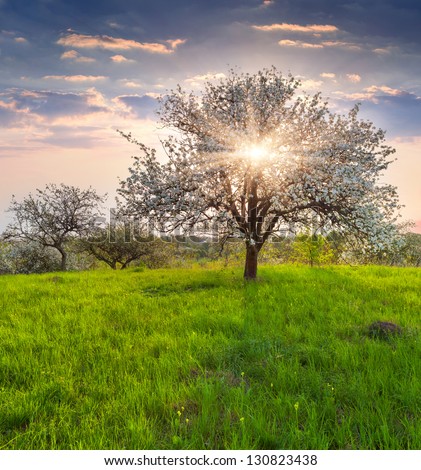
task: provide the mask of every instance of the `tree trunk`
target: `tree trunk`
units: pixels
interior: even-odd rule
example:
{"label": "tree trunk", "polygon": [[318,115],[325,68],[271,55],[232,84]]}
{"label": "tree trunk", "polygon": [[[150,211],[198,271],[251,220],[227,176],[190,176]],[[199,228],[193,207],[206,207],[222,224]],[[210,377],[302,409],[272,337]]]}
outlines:
{"label": "tree trunk", "polygon": [[67,253],[63,250],[59,250],[61,255],[61,271],[66,271],[67,269]]}
{"label": "tree trunk", "polygon": [[246,250],[246,257],[244,275],[244,279],[249,280],[255,280],[257,275],[258,255],[259,251],[256,245],[247,245]]}

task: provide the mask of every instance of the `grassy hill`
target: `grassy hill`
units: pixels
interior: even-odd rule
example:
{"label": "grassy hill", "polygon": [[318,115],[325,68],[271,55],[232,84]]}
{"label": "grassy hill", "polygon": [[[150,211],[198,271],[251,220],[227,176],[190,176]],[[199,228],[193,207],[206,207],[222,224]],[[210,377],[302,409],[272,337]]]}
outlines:
{"label": "grassy hill", "polygon": [[[24,276],[0,276],[0,449],[351,449],[417,449],[421,448],[420,404],[421,350],[419,338],[421,271],[408,268],[362,267],[314,268],[284,266],[260,268],[258,282],[245,284],[238,269],[199,268],[176,270],[65,273]],[[401,335],[384,338],[369,335],[368,325],[377,320],[395,322],[403,328]]]}

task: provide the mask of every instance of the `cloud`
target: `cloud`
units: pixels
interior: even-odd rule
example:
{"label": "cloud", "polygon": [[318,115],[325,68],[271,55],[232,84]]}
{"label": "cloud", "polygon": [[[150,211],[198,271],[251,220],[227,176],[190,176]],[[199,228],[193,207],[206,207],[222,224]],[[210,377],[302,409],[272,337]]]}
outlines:
{"label": "cloud", "polygon": [[334,91],[333,94],[337,96],[341,99],[352,101],[361,101],[370,100],[375,96],[372,94],[370,94],[362,91],[362,92],[349,93],[340,91]]}
{"label": "cloud", "polygon": [[166,40],[165,42],[169,44],[172,49],[175,49],[180,45],[184,44],[186,41],[186,39],[176,39],[172,40]]}
{"label": "cloud", "polygon": [[374,51],[373,52],[380,55],[386,55],[391,53],[391,48],[376,48],[372,50]]}
{"label": "cloud", "polygon": [[365,88],[360,92],[352,93],[348,93],[340,91],[336,91],[333,93],[343,98],[349,100],[354,100],[371,101],[377,104],[379,97],[408,96],[412,96],[416,99],[421,100],[415,95],[403,90],[393,88],[383,85],[379,86],[374,85]]}
{"label": "cloud", "polygon": [[74,50],[70,50],[63,53],[60,58],[63,59],[76,59],[79,55],[80,54],[76,51]]}
{"label": "cloud", "polygon": [[328,47],[328,48],[332,47],[344,48],[350,50],[361,50],[361,48],[358,44],[340,41],[323,41],[319,43],[311,43],[298,40],[284,39],[277,42],[279,45],[285,47],[294,47],[308,49],[322,49]]}
{"label": "cloud", "polygon": [[361,50],[361,46],[355,43],[346,42],[342,41],[323,41],[321,44],[325,47],[334,47],[343,48],[351,50]]}
{"label": "cloud", "polygon": [[421,122],[421,97],[417,96],[416,94],[382,85],[382,86],[373,85],[365,88],[360,92],[351,94],[339,91],[333,93],[342,100],[354,102],[357,101],[362,102],[361,110],[363,115],[373,121],[379,126],[385,129],[390,129],[390,133],[392,137],[421,136],[421,131],[418,124]]}
{"label": "cloud", "polygon": [[120,106],[125,110],[132,114],[132,117],[143,119],[147,119],[156,120],[157,118],[156,112],[158,107],[158,102],[155,96],[150,96],[148,93],[142,96],[138,95],[122,95],[117,97],[113,99],[113,102]]}
{"label": "cloud", "polygon": [[186,41],[182,39],[176,39],[168,41],[170,48],[164,44],[158,43],[143,43],[128,39],[117,38],[105,35],[99,35],[93,36],[73,33],[62,37],[57,42],[57,44],[67,47],[78,48],[98,48],[108,50],[143,50],[151,53],[164,54],[172,54],[178,46]]}
{"label": "cloud", "polygon": [[339,31],[337,27],[333,25],[319,25],[315,24],[302,26],[304,25],[293,24],[283,23],[282,24],[260,25],[252,25],[253,28],[258,30],[265,31],[282,31],[304,33],[330,33],[334,32]]}
{"label": "cloud", "polygon": [[48,80],[62,80],[70,82],[92,82],[104,80],[108,77],[103,76],[81,75],[47,75],[43,77],[43,79]]}
{"label": "cloud", "polygon": [[334,79],[336,78],[336,74],[335,73],[325,72],[323,73],[321,73],[320,76],[321,77],[323,78]]}
{"label": "cloud", "polygon": [[0,100],[0,125],[5,126],[13,126],[19,120],[17,115],[18,111],[14,102],[8,102]]}
{"label": "cloud", "polygon": [[97,61],[93,58],[81,56],[77,51],[73,50],[70,50],[63,53],[60,58],[63,60],[72,60],[76,62],[83,63],[89,63]]}
{"label": "cloud", "polygon": [[347,74],[346,76],[347,80],[353,83],[359,83],[361,80],[361,76],[357,74]]}
{"label": "cloud", "polygon": [[28,42],[26,38],[22,37],[15,37],[14,40],[15,42],[23,44],[27,44]]}
{"label": "cloud", "polygon": [[405,96],[410,94],[411,93],[402,90],[396,89],[386,86],[378,86],[374,85],[364,89],[364,91],[368,92],[368,93],[373,95],[379,92],[380,92],[385,95],[394,96]]}
{"label": "cloud", "polygon": [[63,116],[77,116],[102,112],[108,112],[109,110],[102,95],[96,89],[92,88],[82,93],[62,93],[50,91],[19,90],[13,89],[9,90],[4,93],[4,101],[0,101],[0,115],[2,110],[14,113],[14,121],[20,121],[24,118],[29,118],[38,122],[37,117],[52,119]]}
{"label": "cloud", "polygon": [[126,58],[125,56],[121,55],[115,55],[110,57],[110,59],[115,63],[131,63],[135,62],[134,60]]}
{"label": "cloud", "polygon": [[313,90],[320,89],[324,82],[310,79],[305,80],[302,80],[301,82],[301,86],[306,90]]}
{"label": "cloud", "polygon": [[108,26],[114,29],[122,29],[124,28],[123,25],[117,22],[113,21],[109,21],[107,24],[108,24]]}
{"label": "cloud", "polygon": [[120,108],[114,103],[108,100],[97,90],[92,88],[82,93],[65,93],[16,89],[8,89],[0,94],[0,125],[8,128],[0,147],[0,154],[15,157],[39,151],[46,155],[51,147],[59,147],[63,149],[80,149],[97,148],[102,145],[108,148],[115,133],[115,127],[123,128],[127,126],[143,125],[138,121],[129,120],[136,116],[126,110],[122,113]]}
{"label": "cloud", "polygon": [[12,157],[31,154],[38,151],[47,154],[52,147],[65,149],[97,149],[101,146],[108,148],[112,146],[116,128],[137,130],[148,127],[148,134],[145,138],[145,143],[150,141],[150,134],[155,133],[157,117],[154,113],[158,105],[155,94],[139,96],[124,95],[110,100],[93,87],[83,92],[72,93],[15,89],[8,89],[0,93],[0,125],[8,129],[0,146],[0,155]]}
{"label": "cloud", "polygon": [[189,84],[195,86],[203,86],[203,83],[206,82],[214,80],[220,80],[226,78],[226,75],[223,73],[209,73],[201,75],[196,75],[192,77],[185,79],[184,81]]}
{"label": "cloud", "polygon": [[286,47],[295,47],[307,49],[322,49],[324,45],[318,44],[308,43],[300,41],[291,40],[285,39],[286,40],[281,40],[277,43],[281,46]]}
{"label": "cloud", "polygon": [[146,95],[144,96],[148,96],[155,99],[159,99],[162,95],[161,93],[152,92],[148,92],[144,94]]}
{"label": "cloud", "polygon": [[83,149],[94,148],[101,144],[106,143],[105,136],[103,135],[103,129],[97,126],[79,125],[70,121],[68,126],[64,118],[62,125],[55,125],[49,128],[50,132],[42,136],[42,143],[45,144],[68,149]]}
{"label": "cloud", "polygon": [[119,81],[124,87],[131,88],[143,88],[144,86],[144,85],[140,83],[130,79],[120,79]]}

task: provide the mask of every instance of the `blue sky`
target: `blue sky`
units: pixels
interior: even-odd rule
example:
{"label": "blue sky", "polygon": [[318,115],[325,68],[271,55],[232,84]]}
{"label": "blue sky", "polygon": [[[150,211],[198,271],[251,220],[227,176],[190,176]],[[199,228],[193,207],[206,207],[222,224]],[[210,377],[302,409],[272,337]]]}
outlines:
{"label": "blue sky", "polygon": [[271,66],[300,78],[306,91],[312,93],[320,91],[328,98],[333,110],[344,112],[360,101],[362,117],[371,119],[379,127],[386,129],[389,143],[397,148],[396,159],[384,179],[397,185],[404,208],[402,218],[415,220],[421,233],[421,78],[421,2],[413,0],[352,1],[314,0],[215,0],[211,1],[127,0],[0,0],[0,230],[4,229],[8,216],[4,212],[13,193],[19,198],[36,188],[51,182],[94,187],[113,196],[119,178],[124,178],[130,165],[130,156],[137,150],[117,134],[116,128],[130,132],[148,144],[155,144],[166,132],[157,125],[154,113],[157,96],[178,85],[199,91],[204,81],[222,77],[232,66],[249,73]]}

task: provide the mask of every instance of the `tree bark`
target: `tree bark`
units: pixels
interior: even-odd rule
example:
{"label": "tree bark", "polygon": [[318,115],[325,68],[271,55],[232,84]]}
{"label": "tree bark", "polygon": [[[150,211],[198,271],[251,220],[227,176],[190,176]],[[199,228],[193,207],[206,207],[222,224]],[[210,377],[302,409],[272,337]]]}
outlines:
{"label": "tree bark", "polygon": [[61,256],[61,271],[66,271],[67,269],[67,253],[63,250],[59,249]]}
{"label": "tree bark", "polygon": [[244,279],[249,280],[255,280],[257,275],[258,255],[259,251],[256,245],[252,245],[248,244],[246,248],[246,257],[244,273]]}

